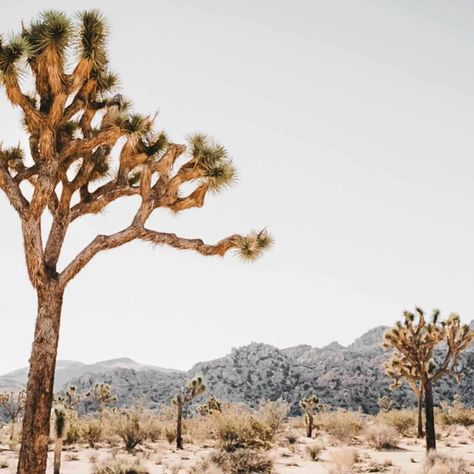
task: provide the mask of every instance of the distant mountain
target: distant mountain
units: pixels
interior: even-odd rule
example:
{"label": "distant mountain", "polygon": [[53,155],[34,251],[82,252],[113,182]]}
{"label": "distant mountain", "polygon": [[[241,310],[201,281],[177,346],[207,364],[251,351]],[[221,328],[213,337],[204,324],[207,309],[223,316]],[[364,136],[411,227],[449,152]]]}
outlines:
{"label": "distant mountain", "polygon": [[[391,393],[389,387],[390,381],[384,373],[383,364],[388,355],[382,348],[383,335],[387,328],[380,326],[367,332],[346,347],[334,342],[322,348],[303,345],[282,349],[266,344],[252,343],[243,347],[232,349],[231,353],[221,358],[196,364],[189,372],[178,371],[143,365],[126,358],[115,359],[88,365],[71,361],[58,361],[56,390],[65,389],[69,384],[85,391],[98,382],[107,382],[118,397],[117,406],[129,406],[139,402],[152,409],[170,402],[177,391],[193,376],[200,375],[204,377],[208,390],[201,399],[211,395],[222,400],[245,403],[255,408],[262,399],[283,399],[290,403],[293,414],[298,412],[300,398],[316,393],[322,401],[332,406],[363,411],[367,413],[376,413],[378,399],[384,395],[390,396],[397,407],[412,407],[416,403],[411,390],[405,385]],[[452,378],[445,377],[435,384],[435,395],[437,402],[451,398],[457,392],[466,404],[473,405],[474,381],[474,351],[472,346],[463,356],[465,377],[458,386]],[[7,387],[18,388],[24,386],[28,369],[20,369],[0,378],[0,391]]]}

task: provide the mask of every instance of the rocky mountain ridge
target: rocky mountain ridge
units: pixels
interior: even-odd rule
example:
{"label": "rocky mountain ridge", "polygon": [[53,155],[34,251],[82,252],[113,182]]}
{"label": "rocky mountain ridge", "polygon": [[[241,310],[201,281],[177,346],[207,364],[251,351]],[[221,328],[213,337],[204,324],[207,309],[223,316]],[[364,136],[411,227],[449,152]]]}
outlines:
{"label": "rocky mountain ridge", "polygon": [[[392,393],[389,388],[390,381],[384,374],[383,363],[387,356],[381,345],[386,326],[379,326],[367,332],[346,347],[334,342],[322,348],[303,345],[282,349],[266,344],[255,342],[243,347],[232,349],[231,353],[221,358],[196,364],[189,372],[168,370],[139,364],[129,359],[116,359],[89,365],[66,361],[59,363],[57,385],[63,389],[69,385],[74,385],[80,390],[87,390],[98,381],[110,384],[114,393],[118,396],[117,406],[127,406],[140,403],[151,409],[169,403],[178,390],[193,376],[200,375],[204,377],[208,390],[201,400],[211,395],[222,400],[245,403],[255,408],[262,399],[282,399],[289,402],[295,414],[298,410],[299,399],[313,393],[317,394],[323,402],[333,406],[372,413],[376,411],[378,399],[384,395],[390,396],[397,407],[414,407],[415,400],[409,388],[405,385]],[[459,386],[450,378],[441,379],[435,386],[436,401],[452,399],[454,393],[458,393],[467,404],[473,404],[472,395],[474,388],[474,352],[471,347],[464,355],[465,376]],[[0,377],[0,391],[5,384],[15,382],[19,387],[26,379],[25,368]]]}

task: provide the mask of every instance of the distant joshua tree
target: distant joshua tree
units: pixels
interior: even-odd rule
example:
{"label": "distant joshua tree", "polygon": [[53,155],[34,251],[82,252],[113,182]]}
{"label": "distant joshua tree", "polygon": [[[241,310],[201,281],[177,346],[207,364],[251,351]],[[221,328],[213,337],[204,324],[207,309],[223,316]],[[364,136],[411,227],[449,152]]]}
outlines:
{"label": "distant joshua tree", "polygon": [[182,392],[178,393],[173,400],[173,404],[177,406],[177,419],[176,442],[177,449],[183,450],[182,425],[183,409],[185,405],[198,396],[205,392],[206,388],[203,382],[202,377],[196,377],[188,383],[187,387]]}
{"label": "distant joshua tree", "polygon": [[19,417],[23,414],[25,406],[25,400],[26,396],[25,391],[20,391],[18,392],[6,392],[0,393],[0,409],[9,420],[11,424],[10,440],[13,440],[15,435],[15,426],[17,421]]}
{"label": "distant joshua tree", "polygon": [[105,383],[96,383],[90,391],[85,394],[85,398],[92,401],[96,404],[100,418],[103,414],[103,412],[107,405],[112,405],[117,401],[117,397],[112,394],[111,390],[109,385]]}
{"label": "distant joshua tree", "polygon": [[221,404],[218,400],[213,397],[210,397],[207,401],[198,408],[198,411],[200,415],[205,416],[218,412],[222,412],[222,408]]}
{"label": "distant joshua tree", "polygon": [[379,397],[378,403],[379,409],[383,412],[387,412],[391,410],[393,406],[393,402],[389,397],[385,396],[384,396],[380,398]]}
{"label": "distant joshua tree", "polygon": [[55,440],[54,457],[53,474],[60,474],[63,443],[64,438],[66,429],[67,417],[65,406],[61,403],[54,408],[54,430]]}
{"label": "distant joshua tree", "polygon": [[466,349],[474,337],[474,332],[470,330],[468,325],[461,324],[460,317],[456,314],[452,314],[444,321],[440,321],[440,310],[434,310],[430,323],[426,321],[424,313],[420,308],[416,308],[416,314],[405,311],[404,316],[404,322],[398,321],[394,327],[386,332],[383,346],[394,351],[386,365],[387,374],[394,379],[393,388],[398,387],[403,379],[424,394],[425,408],[426,438],[426,451],[436,450],[436,443],[433,401],[433,384],[442,377],[446,375],[453,375],[459,383],[462,376],[460,360],[461,353]]}
{"label": "distant joshua tree", "polygon": [[[216,193],[235,181],[235,169],[225,148],[201,134],[190,136],[188,159],[179,161],[186,151],[186,146],[170,142],[165,133],[154,130],[155,116],[132,113],[129,102],[120,95],[111,96],[118,83],[118,77],[110,71],[107,49],[108,28],[101,14],[94,10],[80,13],[75,22],[60,11],[44,11],[36,21],[22,24],[19,35],[10,35],[7,41],[0,39],[0,81],[11,104],[22,112],[23,127],[28,137],[28,153],[20,146],[0,147],[0,187],[19,216],[29,279],[37,294],[37,316],[31,356],[18,474],[45,474],[55,369],[63,297],[66,286],[97,254],[135,240],[170,246],[182,250],[193,250],[205,256],[222,256],[234,248],[246,259],[254,259],[271,244],[271,237],[265,230],[244,235],[233,234],[214,245],[205,244],[202,240],[148,229],[145,224],[155,209],[167,209],[174,213],[203,206],[208,193]],[[131,196],[138,198],[139,206],[130,223],[121,230],[109,235],[99,234],[65,266],[59,268],[58,264],[70,225],[83,217],[103,212],[112,202]],[[21,82],[23,77],[34,91],[26,93]],[[46,229],[45,213],[51,216],[51,225]]]}
{"label": "distant joshua tree", "polygon": [[315,395],[311,396],[300,401],[300,406],[304,413],[304,421],[306,428],[306,436],[311,439],[314,426],[314,415],[320,408],[319,398]]}

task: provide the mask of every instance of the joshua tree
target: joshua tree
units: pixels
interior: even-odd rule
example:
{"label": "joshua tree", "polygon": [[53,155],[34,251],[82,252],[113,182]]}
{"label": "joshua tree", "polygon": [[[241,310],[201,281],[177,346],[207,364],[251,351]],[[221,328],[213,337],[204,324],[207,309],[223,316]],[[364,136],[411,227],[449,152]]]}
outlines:
{"label": "joshua tree", "polygon": [[25,403],[25,391],[20,391],[18,392],[6,392],[0,393],[0,408],[4,413],[4,414],[10,421],[12,425],[10,435],[10,440],[13,441],[15,434],[15,426],[18,419],[24,411]]}
{"label": "joshua tree", "polygon": [[[235,174],[233,165],[225,148],[217,144],[203,134],[190,137],[187,159],[178,161],[186,153],[186,146],[170,142],[164,132],[154,131],[154,117],[130,112],[130,103],[120,95],[110,96],[117,85],[117,76],[110,71],[107,50],[107,27],[102,15],[96,11],[82,12],[74,22],[62,12],[47,11],[30,24],[23,23],[20,34],[0,43],[0,81],[11,104],[22,111],[24,129],[28,138],[28,152],[19,146],[0,148],[0,187],[19,216],[29,279],[37,295],[38,309],[30,363],[27,396],[18,469],[18,474],[44,474],[46,467],[47,447],[62,303],[65,287],[98,253],[138,240],[198,252],[205,256],[222,256],[233,248],[245,259],[256,258],[272,241],[266,230],[245,235],[232,235],[211,246],[200,240],[152,230],[146,227],[147,220],[155,209],[168,209],[174,213],[203,206],[207,193],[219,191],[233,182]],[[70,225],[83,217],[101,212],[114,201],[131,196],[139,199],[139,207],[129,225],[110,235],[99,234],[65,266],[58,264]],[[35,90],[25,93],[21,78],[30,79],[27,84]],[[41,218],[49,212],[51,220]],[[195,189],[186,192],[193,183]]]}
{"label": "joshua tree", "polygon": [[222,408],[221,404],[218,400],[213,397],[210,397],[205,403],[200,406],[198,410],[201,416],[206,416],[216,412],[222,412]]}
{"label": "joshua tree", "polygon": [[85,395],[86,398],[93,401],[97,406],[99,413],[99,417],[101,417],[106,406],[114,403],[117,401],[117,397],[111,394],[110,385],[103,383],[96,383],[91,391],[87,392]]}
{"label": "joshua tree", "polygon": [[386,412],[390,411],[393,405],[393,401],[388,397],[386,396],[384,396],[378,399],[378,405],[380,409],[382,412]]}
{"label": "joshua tree", "polygon": [[459,383],[462,376],[460,362],[461,353],[465,350],[474,337],[474,332],[470,330],[468,325],[462,324],[458,315],[452,314],[444,321],[440,321],[440,313],[438,309],[433,312],[431,322],[427,323],[424,313],[420,308],[416,308],[417,320],[414,313],[404,312],[404,323],[398,321],[394,327],[386,332],[384,346],[394,351],[386,365],[387,374],[394,379],[393,387],[399,386],[403,378],[411,385],[416,385],[424,393],[426,434],[426,447],[427,451],[436,449],[436,444],[433,399],[433,384],[445,375],[453,375]]}
{"label": "joshua tree", "polygon": [[314,415],[319,409],[320,404],[319,403],[319,399],[316,395],[312,395],[311,397],[305,398],[300,401],[300,406],[304,413],[304,421],[306,428],[306,436],[311,439],[314,426]]}
{"label": "joshua tree", "polygon": [[61,463],[61,459],[63,443],[66,427],[67,414],[64,405],[59,404],[55,407],[54,412],[55,416],[54,421],[55,447],[54,452],[54,474],[60,474]]}
{"label": "joshua tree", "polygon": [[173,404],[177,406],[177,420],[176,441],[177,449],[183,450],[182,427],[183,407],[192,400],[198,396],[205,392],[206,388],[201,377],[196,377],[188,383],[187,387],[181,392],[177,394],[173,400]]}

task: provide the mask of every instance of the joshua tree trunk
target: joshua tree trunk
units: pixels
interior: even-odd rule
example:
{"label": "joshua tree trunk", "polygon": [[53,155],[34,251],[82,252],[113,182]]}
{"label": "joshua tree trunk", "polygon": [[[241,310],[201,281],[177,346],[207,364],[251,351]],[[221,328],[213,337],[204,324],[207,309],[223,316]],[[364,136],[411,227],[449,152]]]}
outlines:
{"label": "joshua tree trunk", "polygon": [[11,420],[12,424],[10,436],[10,441],[12,441],[14,440],[15,432],[16,418],[12,418]]}
{"label": "joshua tree trunk", "polygon": [[426,438],[426,451],[436,450],[435,420],[434,419],[433,397],[431,381],[426,381],[424,385],[425,410]]}
{"label": "joshua tree trunk", "polygon": [[54,457],[54,474],[60,474],[61,460],[63,442],[63,438],[59,436],[56,440],[55,444]]}
{"label": "joshua tree trunk", "polygon": [[424,437],[423,424],[423,414],[422,416],[423,408],[423,390],[420,390],[419,394],[418,395],[418,420],[417,437],[421,439]]}
{"label": "joshua tree trunk", "polygon": [[50,426],[49,422],[52,403],[54,379],[60,324],[60,320],[63,292],[55,282],[49,282],[38,287],[38,312],[30,362],[21,445],[17,474],[42,474],[46,471],[47,453]]}
{"label": "joshua tree trunk", "polygon": [[312,437],[313,425],[313,419],[311,415],[308,415],[308,418],[306,424],[306,435],[309,439],[310,438]]}
{"label": "joshua tree trunk", "polygon": [[181,449],[180,450],[184,449],[183,445],[182,432],[182,419],[183,405],[182,403],[178,403],[177,408],[177,430],[176,443],[177,449]]}

